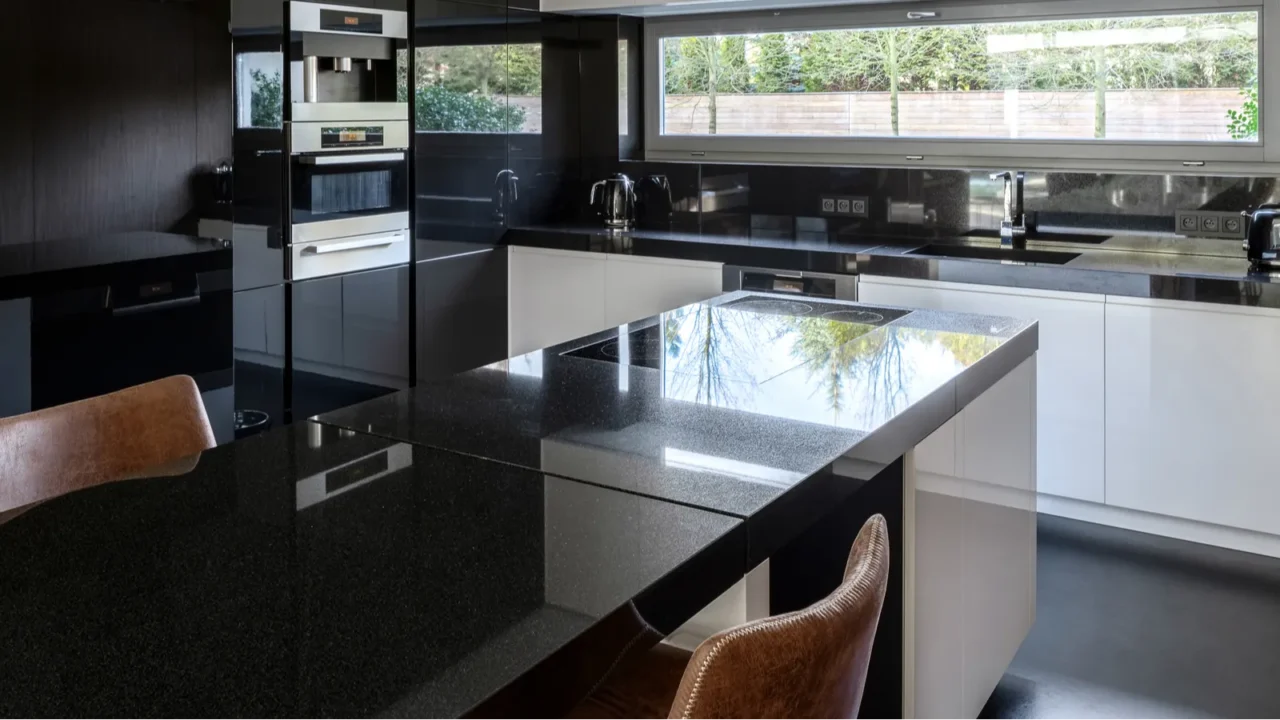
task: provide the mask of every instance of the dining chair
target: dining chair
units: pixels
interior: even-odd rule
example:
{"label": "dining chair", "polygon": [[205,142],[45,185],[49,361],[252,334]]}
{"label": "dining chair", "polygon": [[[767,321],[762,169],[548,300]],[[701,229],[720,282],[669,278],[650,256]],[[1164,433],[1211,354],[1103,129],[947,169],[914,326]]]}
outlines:
{"label": "dining chair", "polygon": [[842,583],[828,596],[803,610],[754,621],[719,633],[702,642],[692,654],[662,643],[638,660],[616,671],[570,713],[573,718],[739,718],[856,717],[865,683],[869,659],[888,580],[889,550],[885,517],[877,514],[866,520],[852,547]]}
{"label": "dining chair", "polygon": [[102,483],[155,475],[158,467],[174,463],[217,445],[197,386],[190,376],[173,376],[111,393],[0,420],[0,522],[7,512],[63,494]]}

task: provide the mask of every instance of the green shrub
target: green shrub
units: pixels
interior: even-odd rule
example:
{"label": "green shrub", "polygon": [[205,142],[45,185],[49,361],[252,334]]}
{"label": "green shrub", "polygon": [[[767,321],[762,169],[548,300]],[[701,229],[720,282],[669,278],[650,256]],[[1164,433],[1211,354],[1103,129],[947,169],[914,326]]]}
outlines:
{"label": "green shrub", "polygon": [[491,96],[459,92],[439,86],[419,88],[415,97],[418,131],[468,132],[517,132],[522,129],[525,119],[525,109],[505,104],[500,96],[496,99]]}

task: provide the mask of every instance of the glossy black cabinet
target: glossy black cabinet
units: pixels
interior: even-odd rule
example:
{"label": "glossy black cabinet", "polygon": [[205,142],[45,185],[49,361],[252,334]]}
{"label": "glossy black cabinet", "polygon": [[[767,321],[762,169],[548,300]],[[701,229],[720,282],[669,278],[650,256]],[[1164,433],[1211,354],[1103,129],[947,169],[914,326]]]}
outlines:
{"label": "glossy black cabinet", "polygon": [[419,382],[434,380],[505,359],[507,355],[507,248],[499,247],[478,252],[417,263],[417,376]]}
{"label": "glossy black cabinet", "polygon": [[410,350],[409,329],[409,265],[292,283],[292,334],[293,344],[292,417],[294,421],[408,387]]}
{"label": "glossy black cabinet", "polygon": [[0,302],[0,346],[0,417],[24,413],[31,409],[31,347],[30,298],[21,298]]}

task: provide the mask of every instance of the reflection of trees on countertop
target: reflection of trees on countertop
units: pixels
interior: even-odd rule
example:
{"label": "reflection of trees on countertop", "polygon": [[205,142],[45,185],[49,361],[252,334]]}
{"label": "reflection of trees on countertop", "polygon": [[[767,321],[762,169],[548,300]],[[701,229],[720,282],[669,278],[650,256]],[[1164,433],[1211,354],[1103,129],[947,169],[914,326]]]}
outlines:
{"label": "reflection of trees on countertop", "polygon": [[821,389],[827,398],[829,408],[838,415],[842,409],[841,400],[843,384],[861,354],[866,352],[866,344],[871,341],[856,342],[875,329],[872,325],[834,322],[820,318],[795,318],[786,323],[798,338],[791,349],[793,357],[804,362],[811,377],[819,377],[822,383]]}
{"label": "reflection of trees on countertop", "polygon": [[749,343],[753,331],[748,322],[753,317],[747,314],[720,311],[713,306],[698,305],[674,311],[664,318],[664,350],[668,367],[665,380],[671,383],[670,394],[677,397],[687,397],[688,385],[693,384],[693,401],[727,407],[737,407],[743,399],[739,391],[755,389],[756,383],[744,369],[760,350]]}

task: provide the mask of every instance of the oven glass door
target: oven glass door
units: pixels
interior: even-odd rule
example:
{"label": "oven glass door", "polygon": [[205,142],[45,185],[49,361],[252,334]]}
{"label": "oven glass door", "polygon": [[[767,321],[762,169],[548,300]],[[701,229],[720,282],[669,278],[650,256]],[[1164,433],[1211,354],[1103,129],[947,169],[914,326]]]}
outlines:
{"label": "oven glass door", "polygon": [[408,210],[408,165],[404,151],[305,155],[295,156],[292,161],[292,223],[298,224],[403,212]]}

